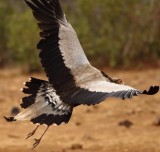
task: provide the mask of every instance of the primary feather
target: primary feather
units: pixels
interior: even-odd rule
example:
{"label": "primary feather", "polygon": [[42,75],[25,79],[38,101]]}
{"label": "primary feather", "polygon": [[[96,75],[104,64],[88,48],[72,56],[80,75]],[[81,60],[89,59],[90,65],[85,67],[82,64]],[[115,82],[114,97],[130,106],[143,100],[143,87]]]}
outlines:
{"label": "primary feather", "polygon": [[[61,99],[67,103],[74,104],[85,104],[89,105],[92,104],[96,104],[104,100],[109,97],[130,98],[136,95],[141,94],[144,92],[133,88],[126,85],[113,83],[108,79],[97,69],[92,66],[85,55],[82,47],[78,39],[77,35],[75,31],[67,20],[63,11],[60,4],[59,0],[26,0],[26,2],[32,10],[35,17],[39,22],[38,24],[41,30],[40,35],[43,35],[41,40],[37,46],[38,49],[40,49],[40,54],[41,62],[49,79],[49,81],[53,86]],[[153,90],[158,90],[157,87],[149,91],[154,92]],[[84,96],[86,98],[81,98]]]}
{"label": "primary feather", "polygon": [[[63,11],[60,4],[59,0],[25,0],[28,6],[32,9],[33,15],[38,22],[38,25],[41,30],[40,35],[41,39],[37,46],[40,51],[39,56],[43,67],[49,80],[48,82],[34,78],[31,79],[31,81],[26,83],[26,88],[23,89],[23,92],[30,95],[22,99],[21,107],[26,109],[13,118],[5,118],[9,121],[20,120],[30,120],[34,123],[45,124],[49,126],[53,124],[59,125],[62,123],[67,123],[71,116],[73,108],[81,104],[92,105],[97,104],[103,101],[107,98],[112,97],[117,97],[122,99],[129,98],[142,94],[152,95],[158,92],[160,86],[150,87],[149,91],[141,91],[131,87],[123,84],[119,84],[115,79],[109,77],[108,75],[92,66],[89,62],[78,39],[77,35],[75,31],[67,20]],[[38,142],[37,143],[33,146],[37,146]],[[42,136],[39,141],[39,143],[43,135]]]}

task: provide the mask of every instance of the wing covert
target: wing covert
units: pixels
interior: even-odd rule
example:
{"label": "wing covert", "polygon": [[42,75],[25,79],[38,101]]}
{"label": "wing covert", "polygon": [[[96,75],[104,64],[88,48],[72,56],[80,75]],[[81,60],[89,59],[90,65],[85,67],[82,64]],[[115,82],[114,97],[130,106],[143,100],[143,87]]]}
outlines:
{"label": "wing covert", "polygon": [[65,102],[76,104],[95,104],[100,102],[104,100],[109,97],[119,97],[123,99],[126,98],[130,98],[139,94],[152,94],[158,91],[160,87],[153,87],[148,91],[140,91],[125,85],[120,85],[113,83],[108,79],[98,70],[92,66],[90,64],[86,56],[85,55],[76,33],[72,27],[67,21],[64,14],[60,4],[58,0],[24,0],[32,10],[34,17],[39,21],[38,25],[41,30],[40,35],[42,38],[36,47],[41,50],[39,55],[41,59],[42,66],[43,66],[50,83],[52,83],[57,93],[61,98]]}
{"label": "wing covert", "polygon": [[[38,21],[38,25],[41,30],[40,35],[42,38],[36,47],[41,50],[40,51],[39,57],[40,57],[42,65],[50,82],[51,82],[59,94],[63,94],[63,92],[70,90],[75,89],[76,85],[75,83],[76,79],[76,75],[75,75],[74,71],[78,66],[83,67],[83,65],[91,65],[86,57],[79,41],[76,33],[72,27],[67,21],[61,7],[59,0],[25,0],[25,1],[32,10],[33,14],[33,15]],[[78,72],[83,73],[84,73],[85,68],[83,68]]]}

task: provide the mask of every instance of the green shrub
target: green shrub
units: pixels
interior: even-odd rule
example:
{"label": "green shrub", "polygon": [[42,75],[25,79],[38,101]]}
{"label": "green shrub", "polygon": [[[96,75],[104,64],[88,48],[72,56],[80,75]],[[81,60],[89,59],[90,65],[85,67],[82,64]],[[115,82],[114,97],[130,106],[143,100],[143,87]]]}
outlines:
{"label": "green shrub", "polygon": [[[159,16],[160,0],[95,0],[97,1],[89,0],[61,0],[65,9],[66,14],[69,20],[75,29],[82,45],[88,57],[93,64],[97,65],[101,64],[113,67],[121,66],[124,67],[131,67],[136,64],[142,64],[146,62],[152,63],[160,60],[160,20]],[[39,30],[38,29],[35,21],[30,11],[22,1],[16,1],[16,3],[8,4],[13,1],[3,0],[0,3],[0,16],[1,20],[0,25],[0,31],[2,31],[0,35],[0,65],[9,63],[22,65],[28,67],[31,71],[34,70],[40,69],[40,65],[36,45],[40,39],[38,35]]]}

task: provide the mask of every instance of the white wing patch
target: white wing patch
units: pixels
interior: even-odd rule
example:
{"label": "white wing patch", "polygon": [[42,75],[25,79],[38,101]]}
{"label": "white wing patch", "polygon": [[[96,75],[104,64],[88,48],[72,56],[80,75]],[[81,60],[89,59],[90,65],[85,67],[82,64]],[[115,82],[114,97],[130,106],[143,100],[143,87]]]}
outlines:
{"label": "white wing patch", "polygon": [[83,49],[79,41],[76,33],[69,23],[68,22],[68,26],[61,25],[59,29],[59,38],[60,38],[59,42],[60,46],[59,45],[66,67],[67,67],[72,70],[73,69],[84,64],[89,64],[89,62],[87,58],[84,53]]}
{"label": "white wing patch", "polygon": [[113,83],[107,82],[105,78],[101,73],[100,71],[95,68],[91,66],[87,58],[84,53],[83,49],[79,41],[76,33],[69,23],[67,23],[66,26],[62,25],[61,24],[59,34],[60,42],[59,40],[60,48],[64,61],[65,65],[70,69],[75,81],[76,86],[87,90],[93,92],[104,92],[108,93],[120,91],[135,90],[134,88],[124,85],[115,84]]}
{"label": "white wing patch", "polygon": [[133,88],[128,86],[124,85],[117,84],[105,81],[88,81],[90,82],[81,85],[80,87],[88,90],[92,92],[103,92],[110,93],[115,92],[122,91],[137,90]]}

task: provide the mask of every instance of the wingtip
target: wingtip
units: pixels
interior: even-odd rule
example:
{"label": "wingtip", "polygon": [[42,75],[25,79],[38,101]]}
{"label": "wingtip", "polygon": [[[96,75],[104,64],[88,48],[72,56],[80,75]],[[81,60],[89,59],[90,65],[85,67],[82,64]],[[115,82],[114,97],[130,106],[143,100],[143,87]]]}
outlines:
{"label": "wingtip", "polygon": [[142,94],[153,95],[155,94],[159,91],[160,87],[159,86],[151,86],[149,90],[150,91],[144,90]]}

